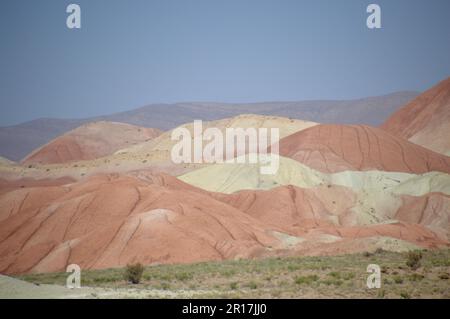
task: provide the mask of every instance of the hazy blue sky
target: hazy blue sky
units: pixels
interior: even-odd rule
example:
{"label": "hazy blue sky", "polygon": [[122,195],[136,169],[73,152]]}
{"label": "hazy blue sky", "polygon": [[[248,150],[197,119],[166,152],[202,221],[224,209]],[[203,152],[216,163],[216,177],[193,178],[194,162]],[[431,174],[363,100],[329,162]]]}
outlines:
{"label": "hazy blue sky", "polygon": [[[240,102],[276,100],[343,99],[384,94],[400,90],[424,90],[450,75],[450,0],[339,0],[308,1],[292,0],[194,0],[188,1],[152,0],[73,0],[35,1],[5,0],[0,2],[0,104],[1,110],[0,125],[7,125],[41,117],[84,117],[126,110],[156,102],[207,101]],[[382,8],[382,30],[369,30],[366,26],[366,6],[377,2]],[[82,7],[82,30],[69,30],[66,26],[66,5],[76,3]]]}

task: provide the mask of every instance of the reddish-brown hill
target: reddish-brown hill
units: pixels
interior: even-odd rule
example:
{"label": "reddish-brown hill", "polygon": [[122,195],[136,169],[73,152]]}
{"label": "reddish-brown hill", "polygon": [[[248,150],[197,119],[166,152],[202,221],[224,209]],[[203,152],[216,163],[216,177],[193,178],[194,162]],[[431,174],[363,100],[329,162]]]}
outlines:
{"label": "reddish-brown hill", "polygon": [[[438,236],[425,226],[433,222],[433,214],[447,214],[431,211],[425,207],[426,225],[418,225],[420,218],[407,216],[405,222],[363,226],[355,224],[354,216],[350,209],[356,198],[349,189],[339,187],[335,190],[325,186],[308,190],[286,186],[267,191],[245,191],[230,195],[210,193],[186,184],[171,176],[137,172],[131,175],[110,174],[91,177],[83,181],[62,185],[49,185],[47,180],[42,187],[36,182],[33,187],[16,189],[0,193],[0,272],[10,274],[18,273],[63,271],[68,264],[76,263],[83,269],[118,267],[137,261],[147,264],[158,263],[185,263],[202,261],[306,253],[310,254],[339,253],[367,250],[367,242],[384,237],[401,239],[420,246],[430,248],[448,244],[447,239]],[[404,213],[400,210],[398,216],[400,221]],[[410,206],[411,200],[406,200],[406,204]]]}
{"label": "reddish-brown hill", "polygon": [[348,170],[377,170],[403,172],[420,174],[431,171],[438,171],[450,173],[450,158],[434,152],[392,135],[381,129],[362,125],[319,125],[288,136],[280,141],[280,155],[292,158],[306,165],[323,172],[331,173]]}
{"label": "reddish-brown hill", "polygon": [[403,107],[394,113],[381,127],[394,135],[407,139],[413,142],[440,153],[449,154],[450,150],[450,77],[425,92]]}
{"label": "reddish-brown hill", "polygon": [[239,257],[250,258],[261,254],[265,247],[275,245],[276,240],[265,232],[263,225],[252,217],[201,192],[190,191],[191,187],[170,177],[150,177],[140,178],[116,175],[106,175],[91,178],[83,182],[56,187],[43,187],[17,190],[3,195],[0,200],[0,273],[20,273],[34,271],[62,271],[68,263],[78,263],[82,269],[123,266],[131,262],[139,261],[145,264],[158,263],[183,263]]}
{"label": "reddish-brown hill", "polygon": [[34,151],[22,161],[25,164],[31,164],[35,163],[44,164],[51,164],[62,163],[80,160],[89,160],[109,155],[120,149],[132,146],[132,145],[147,141],[160,135],[161,131],[151,128],[145,128],[122,123],[110,122],[95,122],[81,126],[74,130],[55,139],[49,143]]}

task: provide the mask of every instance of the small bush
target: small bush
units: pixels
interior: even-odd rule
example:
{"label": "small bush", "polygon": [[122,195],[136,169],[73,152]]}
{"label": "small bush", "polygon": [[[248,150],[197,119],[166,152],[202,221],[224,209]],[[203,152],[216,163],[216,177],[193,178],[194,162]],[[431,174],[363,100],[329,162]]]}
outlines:
{"label": "small bush", "polygon": [[232,270],[223,270],[225,271],[221,271],[220,274],[225,277],[229,278],[235,275],[236,273],[236,271]]}
{"label": "small bush", "polygon": [[343,283],[343,281],[339,279],[327,279],[323,281],[322,282],[322,283],[328,286],[333,285],[337,286],[341,286]]}
{"label": "small bush", "polygon": [[310,284],[318,280],[318,276],[316,275],[310,275],[308,276],[299,276],[295,278],[295,283],[298,284]]}
{"label": "small bush", "polygon": [[400,296],[404,299],[410,299],[411,297],[411,296],[408,292],[404,291],[400,293]]}
{"label": "small bush", "polygon": [[233,282],[231,283],[230,284],[230,289],[235,290],[238,288],[238,283],[237,282]]}
{"label": "small bush", "polygon": [[171,286],[169,283],[165,282],[164,282],[160,284],[162,285],[161,286],[160,288],[164,290],[168,290],[172,287]]}
{"label": "small bush", "polygon": [[194,277],[193,276],[191,273],[185,272],[181,272],[183,273],[179,273],[175,274],[175,278],[180,281],[183,281],[190,280]]}
{"label": "small bush", "polygon": [[401,284],[403,283],[403,279],[399,276],[396,276],[393,278],[395,283],[397,284]]}
{"label": "small bush", "polygon": [[350,272],[346,273],[343,273],[341,277],[342,279],[346,280],[350,280],[354,278],[355,278],[355,274]]}
{"label": "small bush", "polygon": [[252,281],[252,282],[249,283],[248,286],[250,289],[257,289],[258,287],[257,283],[256,283]]}
{"label": "small bush", "polygon": [[424,277],[423,275],[414,273],[415,274],[410,275],[409,280],[411,281],[415,281],[413,282],[419,281],[425,278]]}
{"label": "small bush", "polygon": [[412,269],[415,270],[419,268],[421,264],[420,265],[420,261],[422,258],[422,253],[419,251],[409,251],[407,257],[406,265]]}
{"label": "small bush", "polygon": [[342,276],[341,275],[339,272],[330,272],[328,275],[328,276],[338,279]]}
{"label": "small bush", "polygon": [[117,279],[113,276],[100,276],[102,277],[97,277],[92,280],[96,283],[106,283],[115,282]]}
{"label": "small bush", "polygon": [[439,279],[444,280],[448,280],[450,277],[448,273],[442,273],[438,275]]}
{"label": "small bush", "polygon": [[299,265],[295,265],[294,263],[294,265],[290,264],[291,265],[287,265],[289,266],[287,267],[289,271],[295,271],[300,269],[301,267]]}
{"label": "small bush", "polygon": [[139,284],[143,273],[144,269],[143,265],[141,263],[137,263],[135,264],[129,264],[126,266],[125,275],[125,279],[133,284]]}

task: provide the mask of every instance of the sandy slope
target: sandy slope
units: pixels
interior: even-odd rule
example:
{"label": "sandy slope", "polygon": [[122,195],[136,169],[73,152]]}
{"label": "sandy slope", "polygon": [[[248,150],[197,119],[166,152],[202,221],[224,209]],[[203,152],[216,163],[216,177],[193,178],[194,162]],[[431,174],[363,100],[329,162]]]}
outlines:
{"label": "sandy slope", "polygon": [[[299,120],[273,116],[266,116],[251,114],[243,114],[235,117],[218,120],[216,121],[202,122],[203,130],[212,127],[220,129],[225,137],[225,130],[228,128],[253,128],[257,129],[262,128],[278,128],[280,137],[282,138],[292,134],[317,125],[317,123],[313,122]],[[165,151],[169,153],[172,148],[178,141],[171,141],[172,129],[162,134],[158,137],[146,143],[142,143],[119,151],[116,153],[139,153],[153,151]],[[193,122],[179,126],[189,130],[193,137]]]}
{"label": "sandy slope", "polygon": [[[91,160],[75,161],[69,163],[40,165],[35,163],[31,168],[27,165],[13,167],[0,165],[0,177],[9,180],[16,180],[24,178],[42,179],[47,178],[61,178],[69,177],[77,180],[101,173],[124,173],[132,171],[145,169],[156,173],[161,172],[177,176],[200,167],[204,166],[204,164],[174,164],[171,159],[170,152],[173,145],[177,142],[171,140],[171,131],[162,134],[155,138],[118,151],[115,154]],[[250,115],[241,115],[234,118],[229,118],[211,122],[203,122],[203,128],[216,127],[224,131],[228,127],[239,127],[244,128],[253,127],[258,128],[262,127],[269,128],[276,127],[280,129],[280,138],[318,124],[310,122],[270,116]],[[182,126],[192,130],[192,122]]]}
{"label": "sandy slope", "polygon": [[144,128],[122,123],[110,122],[93,122],[81,126],[55,139],[34,151],[21,162],[25,165],[36,163],[43,164],[53,164],[70,162],[82,160],[88,160],[106,156],[111,154],[124,147],[146,141],[156,137],[161,134],[161,131],[151,128]]}
{"label": "sandy slope", "polygon": [[0,165],[3,165],[8,166],[6,165],[11,165],[15,164],[15,163],[5,158],[0,156]]}
{"label": "sandy slope", "polygon": [[197,296],[207,295],[213,293],[220,293],[213,290],[172,290],[132,288],[113,288],[83,287],[75,289],[70,289],[63,286],[44,284],[37,285],[10,277],[6,276],[0,275],[0,299],[100,299],[125,299],[134,298],[138,299],[159,298],[191,298]]}
{"label": "sandy slope", "polygon": [[84,288],[78,289],[69,289],[61,286],[53,285],[37,285],[2,275],[0,275],[0,299],[62,299],[85,298],[92,298],[93,294],[99,291],[103,289]]}
{"label": "sandy slope", "polygon": [[423,93],[392,115],[381,127],[391,133],[434,151],[444,154],[450,155],[450,77]]}

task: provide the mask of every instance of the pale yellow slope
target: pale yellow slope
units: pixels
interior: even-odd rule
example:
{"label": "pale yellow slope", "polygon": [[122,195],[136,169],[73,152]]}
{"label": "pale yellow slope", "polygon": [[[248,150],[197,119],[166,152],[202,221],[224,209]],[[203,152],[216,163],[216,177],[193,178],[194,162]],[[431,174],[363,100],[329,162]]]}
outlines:
{"label": "pale yellow slope", "polygon": [[[143,169],[158,172],[163,172],[176,176],[200,167],[206,166],[206,164],[176,164],[172,163],[170,155],[172,147],[176,142],[171,140],[171,135],[172,131],[168,131],[153,139],[116,152],[112,155],[92,160],[76,161],[70,163],[58,164],[50,164],[46,165],[40,164],[12,167],[0,166],[0,177],[9,179],[26,178],[55,178],[67,176],[77,179],[84,178],[99,173],[126,172]],[[280,128],[280,138],[312,126],[317,125],[317,123],[291,119],[281,117],[254,115],[240,115],[235,117],[209,122],[203,122],[203,129],[210,127],[216,127],[224,131],[227,127],[239,128],[247,128],[251,127],[258,128]],[[193,123],[188,123],[180,127],[187,127],[192,133],[193,127]]]}
{"label": "pale yellow slope", "polygon": [[214,192],[231,193],[242,190],[251,189],[267,190],[276,187],[286,185],[292,185],[307,188],[317,186],[327,182],[327,178],[326,174],[316,171],[294,160],[280,156],[280,165],[277,174],[273,175],[266,175],[260,174],[260,165],[256,164],[215,164],[190,172],[179,177],[183,181],[197,187]]}
{"label": "pale yellow slope", "polygon": [[331,174],[322,173],[288,158],[280,157],[280,166],[276,175],[261,175],[258,164],[216,164],[189,172],[179,177],[183,181],[200,188],[215,192],[232,193],[242,190],[254,189],[259,190],[266,190],[285,185],[292,185],[302,188],[311,188],[326,185],[330,187],[336,185],[350,188],[358,196],[353,209],[357,217],[356,223],[360,225],[392,221],[394,214],[402,204],[401,195],[420,196],[435,192],[450,195],[450,174],[435,172],[419,175],[404,173],[373,171],[347,171]]}
{"label": "pale yellow slope", "polygon": [[[220,129],[224,135],[226,128],[253,128],[257,129],[262,128],[279,128],[280,139],[287,136],[310,127],[317,125],[318,123],[280,117],[248,114],[244,114],[235,117],[223,119],[215,121],[206,121],[202,122],[203,130],[212,127]],[[171,138],[172,130],[164,133],[158,137],[148,142],[133,146],[116,152],[117,154],[122,153],[139,153],[156,151],[170,153],[170,151],[177,141],[172,141]],[[189,130],[193,137],[193,123],[187,123],[180,126]]]}
{"label": "pale yellow slope", "polygon": [[292,185],[304,188],[309,188],[325,184],[345,186],[355,191],[368,190],[382,191],[405,195],[420,196],[432,192],[439,192],[450,195],[450,175],[439,172],[432,172],[420,175],[396,172],[372,171],[347,171],[331,174],[322,173],[291,159],[280,156],[280,166],[276,175],[261,175],[259,164],[214,164],[185,174],[179,177],[183,181],[206,190],[227,193],[231,193],[246,189],[269,189],[283,185]]}
{"label": "pale yellow slope", "polygon": [[9,160],[5,158],[0,156],[0,165],[12,165],[16,164],[14,162]]}

